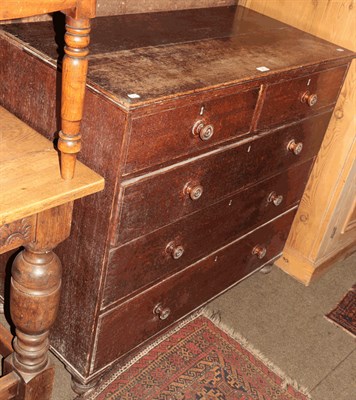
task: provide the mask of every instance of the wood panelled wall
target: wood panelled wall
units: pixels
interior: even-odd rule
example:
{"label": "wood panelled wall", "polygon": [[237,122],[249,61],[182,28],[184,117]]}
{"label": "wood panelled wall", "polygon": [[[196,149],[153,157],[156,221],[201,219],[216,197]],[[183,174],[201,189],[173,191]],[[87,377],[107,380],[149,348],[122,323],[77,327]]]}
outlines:
{"label": "wood panelled wall", "polygon": [[[354,229],[346,235],[342,235],[342,226],[339,216],[340,207],[352,210],[355,195],[350,196],[350,188],[355,194],[355,188],[347,187],[355,184],[355,177],[352,176],[355,164],[356,128],[356,59],[351,66],[324,141],[297,214],[282,257],[277,263],[284,270],[306,284],[337,259],[342,257],[355,250],[356,243],[356,233]],[[239,4],[289,24],[346,48],[356,51],[356,0],[240,0]]]}

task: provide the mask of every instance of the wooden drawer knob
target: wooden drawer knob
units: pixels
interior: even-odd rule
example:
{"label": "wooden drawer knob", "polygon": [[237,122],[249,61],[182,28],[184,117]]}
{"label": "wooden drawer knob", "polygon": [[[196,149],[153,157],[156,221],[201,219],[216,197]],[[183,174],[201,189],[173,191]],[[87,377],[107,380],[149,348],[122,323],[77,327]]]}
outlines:
{"label": "wooden drawer knob", "polygon": [[264,246],[260,245],[257,245],[253,248],[252,253],[254,255],[255,255],[260,259],[264,258],[267,252],[267,250]]}
{"label": "wooden drawer knob", "polygon": [[183,246],[179,245],[177,247],[174,242],[170,242],[167,246],[166,248],[166,252],[171,255],[173,259],[177,260],[183,256],[184,250]]}
{"label": "wooden drawer knob", "polygon": [[277,193],[273,191],[273,192],[270,193],[267,200],[269,201],[267,202],[272,202],[275,206],[279,206],[283,201],[283,196],[281,195],[277,195]]}
{"label": "wooden drawer knob", "polygon": [[306,91],[301,97],[301,102],[304,103],[308,104],[310,107],[314,106],[317,102],[318,99],[317,94],[312,94],[308,91]]}
{"label": "wooden drawer knob", "polygon": [[288,143],[287,148],[288,150],[293,152],[295,155],[299,155],[301,152],[303,148],[303,143],[300,142],[296,143],[294,139]]}
{"label": "wooden drawer knob", "polygon": [[213,125],[207,124],[206,126],[202,120],[198,120],[194,125],[192,129],[192,132],[194,136],[199,136],[201,140],[205,141],[210,140],[214,133],[214,129]]}
{"label": "wooden drawer knob", "polygon": [[187,184],[185,187],[185,193],[188,194],[191,199],[195,201],[199,199],[202,196],[203,192],[203,187],[200,185],[195,185]]}
{"label": "wooden drawer knob", "polygon": [[153,313],[157,315],[158,315],[159,319],[164,320],[168,318],[171,313],[171,311],[167,306],[166,308],[160,303],[158,303],[154,308]]}

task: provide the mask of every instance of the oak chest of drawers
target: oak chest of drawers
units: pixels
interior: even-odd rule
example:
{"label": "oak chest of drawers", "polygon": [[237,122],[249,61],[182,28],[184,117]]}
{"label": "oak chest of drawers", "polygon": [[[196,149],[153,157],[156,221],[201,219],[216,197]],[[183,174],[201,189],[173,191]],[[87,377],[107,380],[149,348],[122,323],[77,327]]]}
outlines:
{"label": "oak chest of drawers", "polygon": [[[118,360],[123,358],[171,325],[262,266],[272,262],[281,252],[348,68],[353,53],[239,6],[198,10],[99,18],[94,21],[83,133],[82,160],[106,178],[105,192],[80,201],[75,208],[71,238],[57,249],[64,266],[63,294],[58,322],[52,334],[53,350],[66,364],[78,383],[88,384]],[[52,102],[61,75],[56,71],[56,60],[61,54],[61,21],[55,17],[59,50],[51,46],[54,26],[47,22],[6,26],[0,36],[0,76],[0,98],[3,105],[40,131],[57,132],[58,106]],[[41,108],[31,107],[33,97],[41,98]]]}

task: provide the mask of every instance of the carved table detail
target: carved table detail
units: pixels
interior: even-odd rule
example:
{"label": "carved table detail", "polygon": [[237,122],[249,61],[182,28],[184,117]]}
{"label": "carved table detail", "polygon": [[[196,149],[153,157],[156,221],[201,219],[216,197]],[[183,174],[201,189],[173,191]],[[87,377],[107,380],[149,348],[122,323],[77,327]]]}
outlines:
{"label": "carved table detail", "polygon": [[0,228],[0,245],[1,253],[18,247],[35,239],[35,231],[36,217],[34,214],[33,216],[27,217],[2,226]]}

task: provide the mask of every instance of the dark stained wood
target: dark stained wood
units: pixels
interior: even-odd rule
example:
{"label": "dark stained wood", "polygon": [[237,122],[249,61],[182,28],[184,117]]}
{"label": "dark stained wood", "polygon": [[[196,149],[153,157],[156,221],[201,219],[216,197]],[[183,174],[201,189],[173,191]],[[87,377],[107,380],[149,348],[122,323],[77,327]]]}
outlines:
{"label": "dark stained wood", "polygon": [[[295,65],[312,64],[321,59],[341,57],[334,47],[322,42],[315,52],[311,53],[308,61],[302,58],[306,48],[312,47],[310,36],[297,37],[295,31],[280,30],[268,35],[268,39],[263,35],[247,34],[229,39],[214,39],[207,41],[190,42],[168,46],[146,47],[133,49],[129,51],[121,51],[106,57],[101,57],[100,62],[94,63],[88,76],[90,80],[118,98],[126,108],[164,100],[170,98],[175,93],[188,94],[203,90],[216,88],[224,84],[235,84],[245,80],[252,79],[256,74],[256,67],[266,66],[270,70],[266,72],[259,72],[260,76],[268,76],[273,73],[288,69]],[[135,65],[135,68],[129,69],[122,75],[123,65]],[[204,63],[204,81],[201,74],[202,60],[207,58],[209,62]],[[250,46],[256,47],[261,50],[253,54],[248,50]],[[216,73],[222,64],[224,65],[223,74]],[[139,98],[131,98],[131,94],[138,94]]]}
{"label": "dark stained wood", "polygon": [[[56,252],[60,257],[65,268],[63,283],[63,292],[59,312],[62,317],[57,321],[51,332],[51,345],[61,353],[66,354],[66,358],[71,364],[76,366],[82,374],[88,374],[88,354],[91,350],[97,303],[100,297],[99,287],[107,252],[105,239],[111,227],[111,208],[113,199],[115,195],[115,186],[118,173],[121,148],[125,126],[125,115],[111,104],[101,99],[98,95],[87,91],[84,116],[82,123],[82,129],[86,136],[85,142],[79,158],[105,178],[105,187],[104,191],[76,202],[73,211],[73,221],[70,238],[57,247]],[[87,311],[83,312],[77,306],[82,303]],[[86,333],[78,336],[78,330]],[[116,164],[107,160],[117,160]],[[98,114],[92,110],[101,110]]]}
{"label": "dark stained wood", "polygon": [[[116,98],[124,107],[129,108],[203,90],[211,89],[241,82],[249,79],[264,78],[273,74],[329,60],[345,60],[353,56],[350,51],[338,52],[336,46],[242,7],[223,7],[200,10],[189,10],[158,14],[143,14],[131,16],[100,17],[93,28],[92,54],[90,60],[89,78],[92,84]],[[27,28],[8,25],[5,29],[28,41],[31,37],[22,33]],[[42,48],[46,55],[55,60],[57,57],[56,48],[46,43]],[[46,36],[37,31],[30,45],[39,48],[38,37]],[[260,72],[255,69],[262,66],[270,68],[268,72]],[[43,29],[51,29],[51,23],[42,22]],[[138,94],[139,98],[129,98],[133,94]]]}
{"label": "dark stained wood", "polygon": [[[123,197],[119,205],[121,209],[121,220],[118,227],[114,243],[123,243],[145,234],[180,218],[188,214],[199,210],[251,183],[261,180],[267,176],[314,157],[317,153],[330,118],[331,114],[328,112],[313,119],[307,119],[297,124],[273,132],[243,144],[238,144],[205,157],[157,174],[153,176],[144,176],[139,182],[123,181]],[[200,184],[203,188],[203,195],[194,202],[183,190],[188,183]],[[286,148],[291,139],[303,143],[303,149],[300,155],[296,156]],[[160,203],[160,207],[154,206]]]}
{"label": "dark stained wood", "polygon": [[62,178],[66,180],[73,180],[77,154],[80,150],[81,146],[80,123],[82,118],[88,63],[87,57],[88,51],[90,27],[90,18],[95,17],[96,0],[44,0],[33,3],[27,3],[17,0],[9,0],[0,5],[0,20],[28,17],[35,15],[50,13],[64,10],[67,14],[65,29],[65,40],[63,66],[61,101],[61,128],[59,135],[58,148],[61,154],[60,161]]}
{"label": "dark stained wood", "polygon": [[[111,303],[134,293],[152,283],[188,266],[202,257],[213,252],[254,228],[272,219],[293,206],[300,200],[309,175],[312,164],[312,160],[296,166],[283,173],[268,179],[211,206],[145,236],[110,252],[107,275],[103,299],[103,306],[107,306]],[[167,253],[166,248],[170,241],[183,247],[185,253],[178,259],[174,259],[171,254]],[[273,192],[283,196],[283,202],[278,206],[268,201],[269,195]]]}
{"label": "dark stained wood", "polygon": [[[213,254],[183,271],[169,278],[129,301],[101,316],[99,323],[95,368],[103,367],[108,361],[114,360],[139,344],[143,337],[147,338],[157,333],[165,327],[210,299],[280,253],[288,234],[295,212],[290,212],[284,216],[259,229],[246,237]],[[171,315],[166,319],[161,321],[153,311],[155,306],[160,303],[171,310]],[[267,250],[266,257],[261,260],[252,254],[252,249],[258,244],[265,246]]]}
{"label": "dark stained wood", "polygon": [[[173,160],[177,158],[204,150],[228,140],[235,139],[249,132],[253,114],[257,99],[259,87],[247,92],[243,92],[204,102],[200,102],[179,108],[175,107],[167,111],[131,120],[131,125],[128,152],[125,165],[125,174],[136,172],[145,168]],[[202,140],[199,135],[192,134],[193,127],[197,121],[201,121],[205,125],[211,125],[214,131],[213,136],[207,140]]]}
{"label": "dark stained wood", "polygon": [[[283,123],[300,119],[317,113],[325,107],[334,104],[336,101],[347,69],[346,65],[338,68],[328,70],[321,73],[309,74],[301,78],[268,86],[262,112],[258,124],[258,129],[268,129],[273,126]],[[311,106],[306,102],[302,102],[302,95],[307,92],[317,95],[317,101],[315,105]]]}
{"label": "dark stained wood", "polygon": [[11,354],[13,350],[12,345],[13,336],[8,329],[6,329],[1,323],[0,325],[0,353],[3,357],[7,357],[10,353]]}
{"label": "dark stained wood", "polygon": [[[48,358],[49,342],[49,330],[52,326],[57,316],[61,286],[62,267],[59,259],[51,249],[68,236],[72,213],[72,202],[54,209],[46,210],[35,216],[34,221],[35,238],[27,238],[23,250],[17,255],[13,263],[11,273],[10,306],[11,321],[17,330],[11,349],[11,333],[5,333],[5,341],[1,346],[5,354],[4,370],[12,379],[13,385],[6,386],[6,380],[2,382],[5,386],[1,387],[0,398],[11,399],[15,393],[17,399],[38,400],[36,399],[50,400],[54,381],[54,367]],[[7,393],[8,397],[1,397],[1,393]]]}
{"label": "dark stained wood", "polygon": [[[92,327],[95,322],[95,311],[99,293],[98,288],[106,253],[106,242],[97,238],[106,237],[110,228],[110,217],[119,165],[114,168],[107,160],[121,160],[121,144],[125,127],[125,115],[112,104],[93,92],[88,91],[85,98],[84,113],[81,130],[85,133],[84,145],[77,158],[106,178],[104,191],[81,200],[74,206],[71,238],[57,247],[56,252],[66,267],[63,279],[63,289],[59,313],[61,317],[56,323],[51,333],[51,345],[67,356],[71,363],[76,365],[81,373],[86,374],[87,354],[91,351],[92,333],[84,334],[79,338],[77,334],[79,330],[83,332],[92,332]],[[60,77],[55,70],[6,40],[0,34],[0,102],[33,127],[52,139],[59,128],[60,104],[55,102],[56,92],[60,87]],[[83,313],[77,307],[82,301],[88,313]],[[2,257],[3,263],[7,262],[7,257]],[[100,109],[100,113],[91,112]],[[31,75],[26,72],[32,70]]]}
{"label": "dark stained wood", "polygon": [[[69,236],[72,217],[73,200],[101,190],[104,185],[103,178],[80,164],[74,178],[76,155],[80,149],[80,122],[82,117],[87,69],[87,46],[89,42],[89,18],[95,16],[95,0],[43,0],[32,4],[13,0],[0,4],[0,20],[25,17],[64,9],[68,9],[66,43],[61,94],[61,128],[58,146],[61,166],[60,171],[57,151],[52,148],[51,143],[1,107],[2,131],[1,173],[3,186],[7,188],[6,195],[1,200],[1,230],[0,253],[12,249],[14,244],[24,246],[12,262],[9,303],[11,322],[15,328],[16,335],[13,340],[11,349],[10,334],[4,331],[0,347],[5,356],[2,371],[5,376],[0,381],[0,399],[50,400],[54,382],[54,366],[49,359],[49,331],[57,318],[61,289],[62,265],[53,248]],[[27,106],[19,91],[17,102]],[[49,179],[43,183],[44,172]],[[52,99],[57,99],[56,90]],[[3,69],[0,77],[4,79]],[[31,71],[25,71],[28,77]],[[16,80],[16,75],[11,78]]]}
{"label": "dark stained wood", "polygon": [[[103,18],[97,18],[92,21],[92,32],[89,58],[93,59],[103,53],[108,54],[123,50],[128,50],[141,47],[158,46],[216,38],[230,37],[245,33],[250,30],[252,23],[255,31],[262,32],[287,26],[277,21],[245,9],[237,9],[233,7],[218,7],[214,8],[205,8],[197,10],[186,10],[151,14],[141,13],[134,15],[114,15]],[[44,22],[32,27],[26,24],[3,27],[6,31],[12,33],[20,39],[25,39],[27,43],[53,59],[57,59],[57,53],[52,41],[54,32],[52,24]],[[56,20],[54,28],[63,29],[63,21]],[[111,41],[107,40],[109,32]],[[57,26],[60,21],[62,26]],[[96,62],[100,62],[99,58]]]}
{"label": "dark stained wood", "polygon": [[208,7],[215,7],[227,5],[235,5],[236,0],[180,0],[179,2],[168,0],[142,0],[138,2],[135,0],[99,0],[97,3],[97,15],[110,15],[127,14],[148,12],[152,12],[172,10],[186,9]]}
{"label": "dark stained wood", "polygon": [[[305,76],[345,69],[354,54],[345,50],[341,53],[335,46],[256,13],[240,8],[229,7],[171,13],[100,18],[94,23],[82,128],[84,145],[79,158],[106,178],[105,191],[74,205],[72,236],[56,249],[64,265],[63,290],[60,317],[52,332],[51,343],[75,378],[77,386],[88,387],[116,359],[175,323],[179,318],[260,265],[262,261],[249,261],[237,243],[229,246],[232,240],[276,216],[298,200],[308,172],[308,165],[317,152],[337,96],[336,86],[342,84],[342,73],[324,81],[327,99],[308,109],[305,120],[299,121],[300,113],[293,108],[283,109],[283,96],[272,106],[273,96],[267,96],[269,90],[289,85],[284,95],[291,93],[290,81],[300,79],[304,84]],[[46,23],[8,26],[0,35],[0,102],[49,137],[54,138],[60,128],[59,115],[60,104],[53,101],[59,87],[63,45],[64,19],[57,16],[54,24]],[[203,104],[206,108],[204,125],[212,122],[216,130],[209,143],[189,135]],[[278,242],[279,250],[268,252],[268,258],[282,248],[292,217],[287,222],[273,223],[260,238]],[[268,182],[278,182],[278,192],[285,194],[285,204],[264,206],[261,202]],[[158,322],[152,308],[167,298],[174,311],[164,322]],[[172,251],[179,255],[180,238],[184,239],[185,253],[177,260],[154,257],[172,241]],[[286,149],[290,139],[305,145],[298,157]],[[213,223],[221,238],[206,238],[207,226]],[[189,198],[198,186],[203,185],[203,194],[196,202]],[[265,113],[277,121],[274,126],[262,125]],[[221,264],[210,257],[211,250],[223,255]],[[255,69],[260,66],[270,67],[266,73]],[[219,249],[225,243],[231,251]],[[192,190],[182,190],[188,182]],[[235,226],[232,216],[240,216]],[[205,266],[212,273],[204,275]],[[55,34],[58,47],[52,44]],[[36,105],[32,98],[41,99]]]}
{"label": "dark stained wood", "polygon": [[17,396],[18,392],[19,382],[20,384],[20,378],[15,372],[11,372],[0,378],[0,400],[9,400],[13,399]]}
{"label": "dark stained wood", "polygon": [[[46,369],[48,363],[49,331],[54,322],[57,315],[61,285],[61,263],[57,256],[49,249],[43,249],[38,243],[26,245],[25,249],[16,258],[13,264],[10,295],[10,308],[12,321],[16,327],[16,335],[13,346],[15,351],[12,355],[13,365],[20,374],[26,373],[34,376]],[[31,351],[26,350],[31,343]]]}
{"label": "dark stained wood", "polygon": [[[21,377],[19,382],[17,386],[17,394],[14,399],[36,400],[41,399],[51,400],[52,388],[53,388],[54,380],[55,368],[53,363],[49,362],[44,369],[40,372],[36,374],[25,374]],[[14,364],[14,360],[11,356],[4,360],[4,367],[5,371],[9,371],[8,374],[13,374],[18,375],[12,370],[16,370],[16,366]]]}

